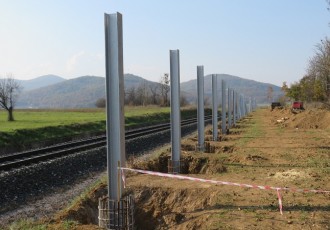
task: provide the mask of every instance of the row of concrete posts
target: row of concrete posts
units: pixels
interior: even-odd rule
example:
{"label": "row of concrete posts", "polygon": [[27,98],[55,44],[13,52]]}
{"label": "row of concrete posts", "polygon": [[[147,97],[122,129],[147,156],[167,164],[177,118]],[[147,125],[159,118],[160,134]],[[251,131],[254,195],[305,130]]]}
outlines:
{"label": "row of concrete posts", "polygon": [[[250,98],[246,97],[242,94],[238,93],[235,89],[226,87],[226,81],[221,80],[221,134],[224,135],[228,134],[230,129],[236,125],[237,121],[244,117],[251,112],[256,109],[257,104],[255,99]],[[203,74],[204,68],[203,66],[197,66],[198,108],[198,150],[204,151],[204,121],[202,117],[204,117],[204,99],[203,90],[204,78]],[[218,128],[218,74],[212,74],[212,127],[213,141],[219,141]]]}
{"label": "row of concrete posts", "polygon": [[[134,205],[131,196],[123,197],[124,190],[121,177],[122,172],[121,168],[126,166],[124,115],[124,83],[123,60],[122,16],[119,12],[115,14],[105,14],[105,45],[106,67],[106,84],[107,132],[107,153],[108,175],[108,195],[107,199],[100,199],[99,209],[100,213],[99,218],[103,222],[99,225],[108,229],[134,229],[133,209]],[[180,69],[179,50],[170,50],[170,66],[171,124],[171,158],[168,167],[169,173],[180,173],[181,147],[181,128],[180,105]],[[233,88],[228,88],[226,83],[223,79],[221,82],[221,135],[226,135],[232,127],[236,125],[237,121],[241,119],[256,108],[256,100],[246,97]],[[197,108],[198,124],[198,137],[197,150],[204,151],[204,145],[205,141],[204,134],[205,125],[204,114],[204,66],[197,66],[197,87],[198,99]],[[213,141],[219,141],[218,128],[218,75],[212,74],[212,125]]]}

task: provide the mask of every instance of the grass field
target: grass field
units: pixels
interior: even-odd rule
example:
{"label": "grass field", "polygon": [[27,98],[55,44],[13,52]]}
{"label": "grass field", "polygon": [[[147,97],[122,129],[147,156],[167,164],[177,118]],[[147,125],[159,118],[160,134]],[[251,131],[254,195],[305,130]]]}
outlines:
{"label": "grass field", "polygon": [[[7,113],[3,110],[0,111],[0,152],[5,151],[4,147],[15,147],[15,151],[21,151],[25,149],[34,148],[30,145],[34,143],[45,142],[50,143],[61,141],[65,141],[60,139],[65,139],[83,135],[87,136],[95,135],[106,130],[106,114],[104,109],[73,109],[51,110],[15,110],[14,113],[15,122],[7,122]],[[149,106],[147,107],[125,107],[125,125],[127,128],[132,127],[139,127],[147,125],[168,122],[170,118],[170,107],[163,107]],[[182,120],[191,117],[196,116],[196,108],[186,108],[181,111]],[[206,114],[211,112],[206,110]]]}
{"label": "grass field", "polygon": [[[12,132],[16,130],[25,129],[33,129],[45,127],[64,125],[68,125],[77,123],[82,124],[86,123],[95,122],[105,121],[106,117],[105,110],[103,109],[83,109],[49,110],[31,110],[28,109],[24,110],[15,110],[14,113],[15,122],[7,122],[7,114],[5,110],[0,110],[0,132]],[[125,116],[127,121],[129,121],[133,117],[138,117],[151,115],[157,113],[163,113],[168,114],[170,110],[168,107],[125,107]],[[128,122],[127,124],[128,126],[132,125]]]}

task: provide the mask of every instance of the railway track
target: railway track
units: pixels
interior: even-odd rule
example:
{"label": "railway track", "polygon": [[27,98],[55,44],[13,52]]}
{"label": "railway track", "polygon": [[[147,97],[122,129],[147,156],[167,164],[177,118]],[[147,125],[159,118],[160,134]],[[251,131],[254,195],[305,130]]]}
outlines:
{"label": "railway track", "polygon": [[[24,166],[34,163],[36,163],[72,154],[105,146],[106,144],[106,135],[101,135],[90,138],[76,141],[67,142],[43,148],[32,150],[22,152],[6,156],[0,157],[0,171],[7,171]],[[137,129],[129,130],[125,132],[125,139],[129,140],[143,136],[160,132],[165,131],[170,129],[170,123],[155,125]],[[196,118],[192,118],[181,121],[181,128],[187,125],[191,125],[198,122]],[[205,121],[212,120],[210,115],[205,117]]]}

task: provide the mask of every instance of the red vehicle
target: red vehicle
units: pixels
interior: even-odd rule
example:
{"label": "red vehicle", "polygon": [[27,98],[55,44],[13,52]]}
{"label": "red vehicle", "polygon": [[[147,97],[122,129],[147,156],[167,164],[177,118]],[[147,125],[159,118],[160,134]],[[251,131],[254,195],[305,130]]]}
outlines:
{"label": "red vehicle", "polygon": [[296,101],[294,103],[293,101],[292,108],[292,109],[297,110],[304,110],[303,103],[304,102]]}

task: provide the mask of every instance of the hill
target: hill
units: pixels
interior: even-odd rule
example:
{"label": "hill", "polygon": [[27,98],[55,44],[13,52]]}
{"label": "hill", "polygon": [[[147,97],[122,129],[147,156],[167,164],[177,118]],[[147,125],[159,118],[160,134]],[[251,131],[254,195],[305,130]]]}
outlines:
{"label": "hill", "polygon": [[138,87],[142,84],[153,85],[159,85],[159,83],[147,80],[141,77],[131,74],[125,74],[124,77],[125,83],[124,81],[125,89],[128,89],[134,87]]}
{"label": "hill", "polygon": [[[18,100],[17,107],[24,108],[86,108],[95,107],[95,103],[97,99],[105,97],[105,77],[89,76],[80,77],[68,80],[62,81],[58,83],[35,89],[27,91],[23,91]],[[126,89],[133,87],[137,87],[143,83],[148,85],[151,84],[159,84],[154,82],[148,81],[140,77],[130,74],[125,74],[125,80],[124,84]]]}
{"label": "hill", "polygon": [[[57,78],[60,82],[31,90],[27,90],[23,91],[18,100],[17,107],[26,108],[84,108],[95,107],[95,103],[97,99],[105,97],[105,77],[89,76],[83,76],[74,79],[66,80],[59,77]],[[227,83],[227,87],[232,87],[242,94],[256,98],[259,104],[267,103],[267,91],[269,86],[273,87],[275,101],[281,93],[280,87],[270,84],[253,81],[230,75],[222,74],[218,74],[218,83],[219,97],[221,90],[221,80],[224,79]],[[150,92],[150,86],[157,86],[159,83],[146,80],[144,78],[131,74],[125,74],[124,83],[126,90],[134,87],[136,88],[142,85]],[[197,95],[197,80],[192,80],[187,82],[181,83],[181,94],[185,96],[189,103],[196,103]],[[205,78],[204,89],[205,87],[205,96],[211,98],[212,90],[211,75],[207,75]],[[37,79],[32,79],[31,82]]]}
{"label": "hill", "polygon": [[43,87],[61,82],[67,80],[63,78],[55,75],[45,75],[29,80],[18,80],[18,81],[21,85],[23,87],[23,91],[27,91]]}
{"label": "hill", "polygon": [[20,96],[17,105],[18,107],[41,108],[66,108],[89,107],[95,107],[95,103],[96,99],[104,96],[105,89],[104,83],[105,79],[101,77],[89,76],[85,76],[77,78],[68,80],[51,85],[28,91],[23,92]]}
{"label": "hill", "polygon": [[[258,104],[263,104],[268,103],[267,94],[268,87],[271,86],[273,89],[273,96],[274,100],[277,100],[279,96],[283,94],[280,87],[272,84],[267,83],[263,83],[252,80],[250,80],[231,75],[225,74],[217,74],[218,84],[217,88],[218,88],[219,97],[221,97],[221,80],[225,80],[227,85],[226,87],[232,88],[248,97],[252,97],[256,99]],[[191,101],[197,101],[197,80],[191,80],[187,82],[181,83],[181,90],[186,92],[189,96]],[[206,75],[204,81],[204,89],[205,97],[209,97],[209,101],[211,101],[212,91],[212,75]]]}

